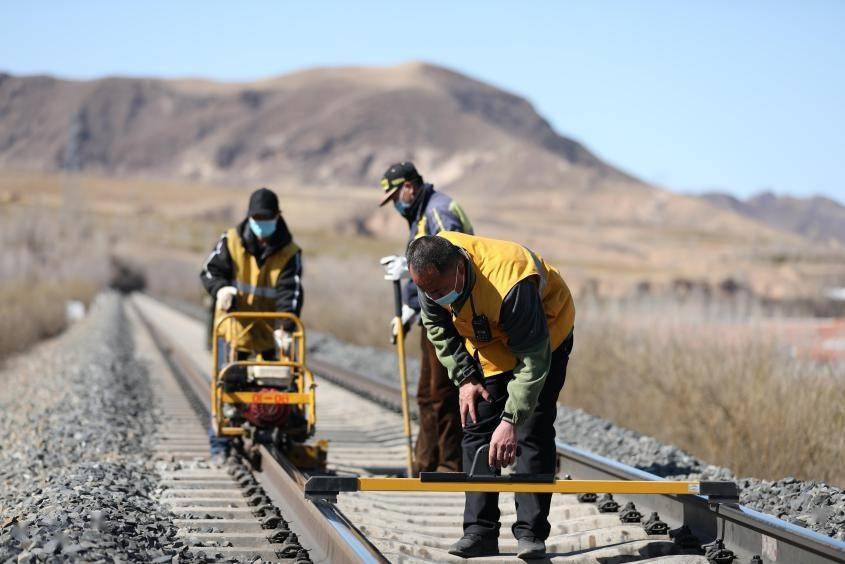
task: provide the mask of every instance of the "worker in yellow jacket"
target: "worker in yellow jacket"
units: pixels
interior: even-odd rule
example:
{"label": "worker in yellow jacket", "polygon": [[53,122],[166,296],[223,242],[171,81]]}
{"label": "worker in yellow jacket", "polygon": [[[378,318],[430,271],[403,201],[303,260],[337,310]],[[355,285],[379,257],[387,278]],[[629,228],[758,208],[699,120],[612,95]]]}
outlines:
{"label": "worker in yellow jacket", "polygon": [[[223,234],[205,263],[201,275],[202,282],[209,294],[215,298],[217,312],[248,311],[287,312],[300,316],[303,301],[301,250],[296,244],[281,214],[276,194],[267,188],[260,188],[251,195],[246,219]],[[293,331],[293,323],[287,320],[274,332],[263,324],[258,324],[236,344],[245,353],[257,352],[273,354],[275,342],[285,338],[285,332]],[[234,333],[238,328],[232,323],[230,333]]]}
{"label": "worker in yellow jacket", "polygon": [[[468,472],[477,449],[489,444],[489,453],[477,474],[493,474],[516,461],[516,472],[531,474],[552,474],[556,471],[555,424],[558,396],[564,383],[569,355],[572,349],[575,312],[571,293],[559,272],[539,255],[516,243],[453,232],[444,232],[415,239],[406,253],[410,272],[418,290],[422,322],[440,360],[458,390],[463,429],[463,469]],[[452,554],[468,557],[497,554],[500,517],[497,493],[466,493],[463,537],[450,548]],[[511,530],[518,542],[518,557],[535,558],[545,556],[545,543],[550,531],[548,516],[552,494],[516,494],[517,518]],[[521,447],[521,456],[516,456],[517,444]]]}
{"label": "worker in yellow jacket", "polygon": [[[246,218],[236,226],[224,232],[204,264],[200,277],[203,285],[216,304],[215,313],[217,317],[231,311],[286,312],[300,315],[304,299],[302,281],[302,252],[293,239],[279,208],[278,198],[274,192],[266,188],[260,188],[251,194]],[[275,360],[277,348],[284,350],[289,349],[294,323],[285,319],[278,326],[270,327],[262,323],[254,324],[253,328],[244,334],[243,327],[250,322],[229,321],[224,325],[226,346],[236,346],[239,361],[260,353],[265,360]],[[228,441],[217,439],[212,442],[212,454],[225,454],[228,450]]]}

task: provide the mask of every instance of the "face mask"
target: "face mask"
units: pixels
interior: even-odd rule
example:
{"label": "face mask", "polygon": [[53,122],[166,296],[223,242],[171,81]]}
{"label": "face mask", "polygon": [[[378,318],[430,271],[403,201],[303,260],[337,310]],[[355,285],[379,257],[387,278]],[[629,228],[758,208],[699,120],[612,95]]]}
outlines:
{"label": "face mask", "polygon": [[253,233],[258,237],[262,239],[265,239],[269,237],[275,232],[277,224],[277,218],[269,220],[264,220],[258,221],[250,217],[248,220],[249,226]]}
{"label": "face mask", "polygon": [[[399,194],[394,198],[393,203],[396,210],[403,216],[413,207],[415,203],[419,198],[423,191],[421,189],[417,189],[413,196],[411,202],[406,203],[401,200],[400,194]],[[400,188],[399,191],[400,193],[404,188]]]}
{"label": "face mask", "polygon": [[395,208],[399,213],[404,215],[410,208],[411,204],[403,202],[397,197],[393,202]]}
{"label": "face mask", "polygon": [[[437,304],[444,307],[453,304],[459,297],[461,293],[454,289],[452,291],[443,296],[439,298],[434,300]],[[458,273],[456,268],[456,273],[455,286],[457,286]]]}

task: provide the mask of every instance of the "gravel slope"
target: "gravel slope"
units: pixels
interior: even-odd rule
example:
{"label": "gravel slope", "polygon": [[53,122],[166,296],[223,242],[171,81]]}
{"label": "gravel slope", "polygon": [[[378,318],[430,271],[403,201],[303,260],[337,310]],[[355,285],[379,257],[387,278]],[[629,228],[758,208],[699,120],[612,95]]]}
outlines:
{"label": "gravel slope", "polygon": [[61,561],[106,561],[170,562],[172,553],[182,550],[168,510],[154,500],[157,479],[151,459],[157,416],[145,368],[133,356],[133,343],[118,295],[105,295],[98,298],[89,316],[63,335],[7,362],[0,370],[0,556],[0,562]]}

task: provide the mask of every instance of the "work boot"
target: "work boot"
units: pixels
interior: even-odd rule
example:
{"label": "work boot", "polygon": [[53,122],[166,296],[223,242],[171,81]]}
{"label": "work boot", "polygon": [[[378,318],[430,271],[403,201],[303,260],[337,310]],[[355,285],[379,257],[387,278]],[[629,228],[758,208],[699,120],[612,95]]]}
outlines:
{"label": "work boot", "polygon": [[468,558],[495,555],[499,553],[497,538],[486,538],[476,534],[466,534],[451,546],[448,552],[459,557]]}
{"label": "work boot", "polygon": [[546,556],[546,547],[544,541],[533,537],[528,536],[518,539],[517,554],[518,558],[529,560],[530,559],[538,559]]}

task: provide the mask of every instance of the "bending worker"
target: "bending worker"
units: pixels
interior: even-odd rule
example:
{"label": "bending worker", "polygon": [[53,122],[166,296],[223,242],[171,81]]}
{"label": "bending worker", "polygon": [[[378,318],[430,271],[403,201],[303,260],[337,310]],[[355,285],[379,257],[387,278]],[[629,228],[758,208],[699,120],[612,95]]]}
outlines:
{"label": "bending worker", "polygon": [[[443,471],[459,471],[461,467],[461,428],[458,407],[458,395],[425,332],[421,331],[421,347],[422,355],[417,396],[420,425],[415,450],[415,472]],[[386,195],[381,205],[392,202],[396,210],[407,220],[410,230],[409,242],[421,236],[437,234],[441,231],[455,231],[472,234],[473,228],[463,210],[452,198],[435,190],[431,184],[425,183],[413,164],[409,162],[391,164],[380,182]],[[420,307],[415,284],[409,279],[403,290],[402,323],[406,334],[419,317]],[[389,256],[382,259],[388,281],[409,278],[406,256]],[[392,330],[395,338],[398,330],[394,319]]]}
{"label": "bending worker", "polygon": [[[233,310],[244,311],[288,312],[300,316],[303,301],[301,249],[293,242],[292,236],[281,214],[276,193],[266,188],[260,188],[250,195],[247,217],[237,225],[224,233],[205,262],[201,275],[202,283],[209,294],[215,298],[217,315]],[[244,360],[255,354],[261,354],[265,360],[276,360],[276,346],[283,350],[289,347],[290,334],[295,328],[292,321],[285,320],[273,328],[259,322],[236,343],[238,360]],[[241,326],[239,322],[226,329],[226,341],[230,343]],[[217,446],[228,446],[223,442],[217,442]]]}
{"label": "bending worker", "polygon": [[[574,306],[570,291],[558,271],[530,250],[518,244],[452,232],[442,232],[437,236],[420,237],[410,244],[407,256],[413,280],[418,287],[423,323],[438,356],[458,390],[463,427],[463,469],[468,472],[477,449],[489,444],[487,464],[479,463],[476,474],[495,474],[516,460],[516,472],[532,474],[555,474],[556,458],[554,423],[557,411],[557,399],[564,383],[569,355],[573,346]],[[449,553],[465,557],[498,554],[499,514],[498,493],[466,493],[463,537],[451,547]],[[517,517],[512,529],[521,559],[545,556],[545,543],[550,531],[548,516],[552,494],[519,493],[515,495]],[[517,445],[521,446],[521,455],[516,457]]]}

